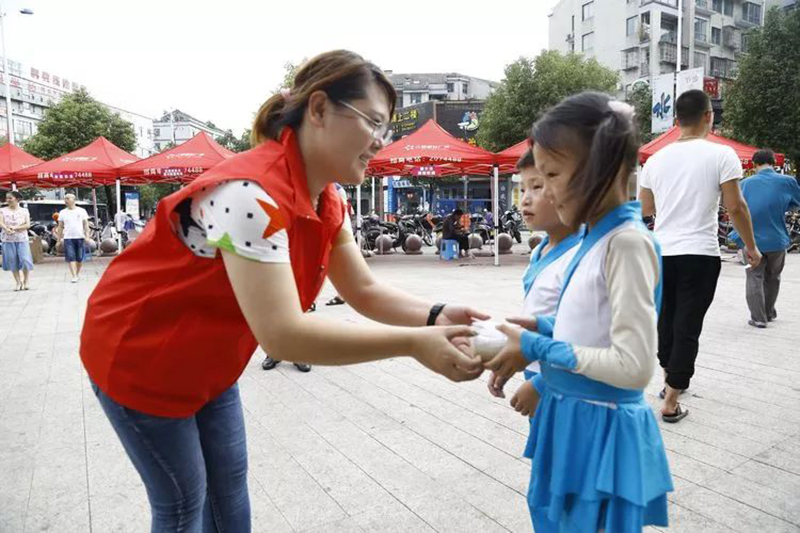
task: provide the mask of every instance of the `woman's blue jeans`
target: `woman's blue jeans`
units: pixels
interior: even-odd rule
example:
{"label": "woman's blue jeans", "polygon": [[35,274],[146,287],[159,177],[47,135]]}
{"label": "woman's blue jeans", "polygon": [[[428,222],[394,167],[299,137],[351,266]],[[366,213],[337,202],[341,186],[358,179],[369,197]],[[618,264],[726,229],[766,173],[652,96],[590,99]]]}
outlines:
{"label": "woman's blue jeans", "polygon": [[153,533],[172,532],[250,532],[250,506],[247,485],[247,456],[244,420],[238,385],[234,385],[205,406],[193,416],[186,418],[169,418],[154,416],[127,408],[117,403],[92,383],[93,389],[122,444],[144,483],[151,507]]}

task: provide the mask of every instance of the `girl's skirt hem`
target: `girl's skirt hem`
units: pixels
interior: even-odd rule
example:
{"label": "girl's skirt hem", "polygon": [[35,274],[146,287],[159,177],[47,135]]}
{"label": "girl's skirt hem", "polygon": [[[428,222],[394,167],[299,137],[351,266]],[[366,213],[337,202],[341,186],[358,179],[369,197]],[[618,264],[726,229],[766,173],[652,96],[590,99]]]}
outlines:
{"label": "girl's skirt hem", "polygon": [[526,451],[532,458],[532,469],[528,500],[536,532],[595,532],[602,528],[609,532],[640,531],[646,525],[667,526],[667,494],[673,487],[660,431],[652,411],[644,399],[606,406],[547,391],[543,395],[531,425],[531,433]]}

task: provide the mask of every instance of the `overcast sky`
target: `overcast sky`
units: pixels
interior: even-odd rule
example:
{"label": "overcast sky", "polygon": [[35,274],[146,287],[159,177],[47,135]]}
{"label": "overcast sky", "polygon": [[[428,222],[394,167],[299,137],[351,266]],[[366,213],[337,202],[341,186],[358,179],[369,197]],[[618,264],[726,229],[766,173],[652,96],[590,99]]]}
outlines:
{"label": "overcast sky", "polygon": [[[85,85],[96,98],[117,107],[154,117],[166,109],[177,108],[237,133],[248,126],[255,111],[282,79],[284,62],[300,60],[330,49],[346,48],[360,53],[383,68],[401,72],[456,72],[501,81],[505,65],[523,55],[532,57],[547,46],[548,12],[557,0],[460,0],[451,2],[356,0],[207,1],[167,0],[3,0],[6,18],[6,42],[10,58],[60,77]],[[21,7],[34,9],[34,16],[18,14]]]}

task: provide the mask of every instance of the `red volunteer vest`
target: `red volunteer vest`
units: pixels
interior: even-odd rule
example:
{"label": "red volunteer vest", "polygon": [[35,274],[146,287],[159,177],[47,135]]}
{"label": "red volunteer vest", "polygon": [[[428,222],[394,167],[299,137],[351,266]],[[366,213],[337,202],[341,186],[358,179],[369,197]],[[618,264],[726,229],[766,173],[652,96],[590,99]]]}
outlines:
{"label": "red volunteer vest", "polygon": [[177,236],[175,207],[183,200],[218,182],[236,179],[247,179],[259,183],[278,204],[289,238],[291,265],[303,309],[309,309],[325,281],[331,246],[343,224],[343,205],[333,186],[328,186],[321,195],[319,216],[311,206],[303,163],[293,131],[287,127],[279,142],[270,141],[221,163],[181,190],[161,200],[155,217],[131,246],[111,262],[89,299],[81,338],[80,355],[89,376],[107,395],[124,406],[157,416],[189,417],[236,382],[258,345],[239,308],[220,255],[212,259],[195,256]]}

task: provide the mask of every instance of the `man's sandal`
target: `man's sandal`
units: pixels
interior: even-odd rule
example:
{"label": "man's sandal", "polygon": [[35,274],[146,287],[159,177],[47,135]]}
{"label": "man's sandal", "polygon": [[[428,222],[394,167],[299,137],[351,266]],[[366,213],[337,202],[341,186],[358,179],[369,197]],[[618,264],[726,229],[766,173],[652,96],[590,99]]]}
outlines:
{"label": "man's sandal", "polygon": [[662,420],[667,423],[676,423],[686,417],[689,413],[688,409],[683,409],[679,403],[677,405],[675,412],[671,414],[662,414]]}

